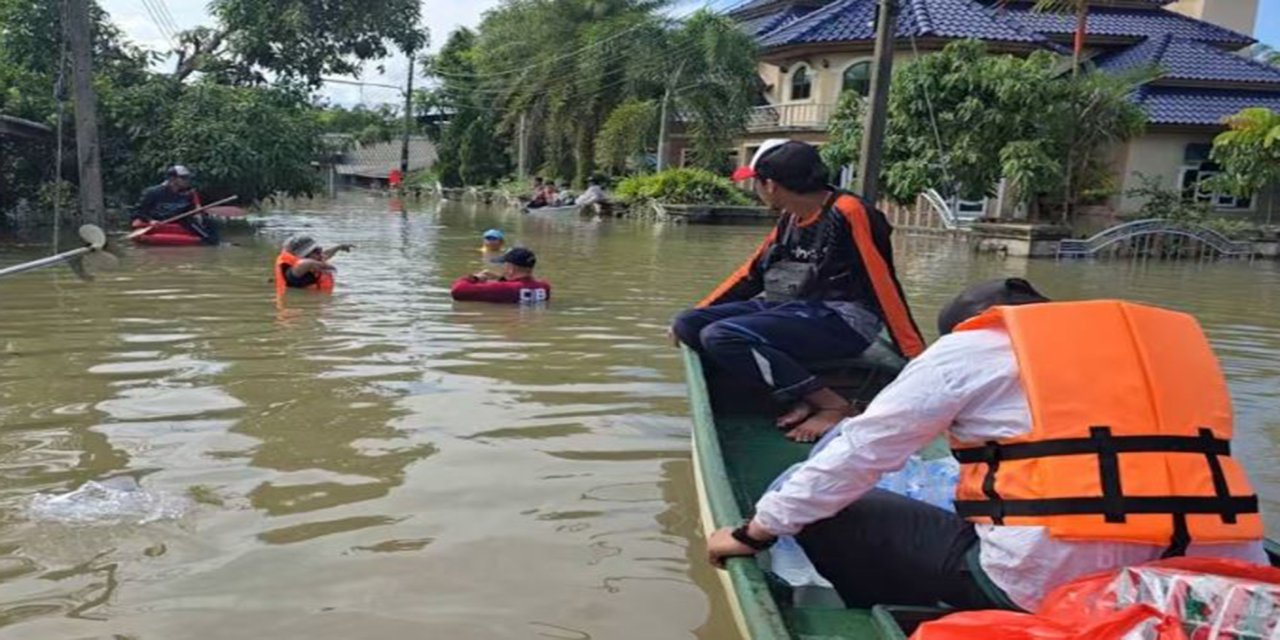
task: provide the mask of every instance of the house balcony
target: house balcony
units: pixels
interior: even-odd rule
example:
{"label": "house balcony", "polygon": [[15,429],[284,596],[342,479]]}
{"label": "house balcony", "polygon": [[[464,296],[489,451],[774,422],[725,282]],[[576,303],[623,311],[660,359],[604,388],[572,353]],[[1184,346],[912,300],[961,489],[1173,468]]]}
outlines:
{"label": "house balcony", "polygon": [[754,133],[776,131],[825,131],[836,108],[836,104],[808,103],[794,103],[757,107],[753,109],[747,125],[748,130]]}

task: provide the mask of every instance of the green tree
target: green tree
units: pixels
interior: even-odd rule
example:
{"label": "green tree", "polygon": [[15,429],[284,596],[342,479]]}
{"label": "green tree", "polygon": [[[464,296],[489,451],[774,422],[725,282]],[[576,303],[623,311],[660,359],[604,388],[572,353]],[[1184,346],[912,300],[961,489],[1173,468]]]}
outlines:
{"label": "green tree", "polygon": [[262,72],[269,71],[277,77],[318,87],[324,75],[355,75],[363,62],[388,57],[391,47],[410,52],[420,51],[426,43],[426,33],[419,27],[420,7],[418,0],[386,0],[375,2],[360,0],[213,0],[209,7],[218,25],[185,32],[180,38],[179,59],[175,75],[180,81],[198,70],[212,74],[219,80],[240,83],[261,83],[264,79]]}
{"label": "green tree", "polygon": [[491,184],[500,181],[510,170],[505,141],[499,133],[497,117],[482,91],[475,60],[477,36],[471,29],[461,28],[452,33],[438,54],[423,59],[428,74],[440,77],[439,87],[432,91],[419,93],[417,104],[418,113],[436,122],[427,129],[438,150],[436,169],[442,184],[450,187]]}
{"label": "green tree", "polygon": [[834,171],[846,166],[858,167],[864,131],[865,101],[856,91],[846,91],[841,94],[829,126],[829,142],[820,149],[825,163]]}
{"label": "green tree", "polygon": [[663,100],[681,114],[692,137],[693,165],[715,171],[727,170],[728,153],[733,141],[745,128],[758,82],[756,43],[733,20],[704,9],[695,13],[666,36],[667,45],[658,51],[676,51],[682,54],[674,64],[652,66],[665,80]]}
{"label": "green tree", "polygon": [[658,121],[658,105],[652,100],[631,99],[614,109],[602,127],[596,139],[596,162],[602,169],[617,174],[639,171],[645,169],[645,157],[652,148],[657,137]]}
{"label": "green tree", "polygon": [[[1145,124],[1145,114],[1127,99],[1136,79],[1093,74],[1070,78],[1059,77],[1057,57],[1047,52],[1037,52],[1025,58],[988,54],[984,45],[976,41],[951,42],[942,52],[926,55],[897,70],[889,103],[890,118],[886,140],[884,179],[890,196],[905,203],[929,187],[966,199],[979,199],[989,194],[1003,177],[1018,186],[1018,196],[1035,207],[1043,195],[1065,189],[1067,202],[1103,187],[1110,173],[1100,153],[1105,146],[1139,135]],[[841,117],[832,126],[853,126]]]}
{"label": "green tree", "polygon": [[105,136],[124,143],[112,148],[110,156],[104,154],[104,165],[108,170],[108,182],[121,189],[121,195],[132,198],[140,189],[161,179],[164,168],[179,161],[198,170],[198,186],[210,199],[237,193],[246,202],[258,201],[279,192],[291,195],[309,195],[320,185],[310,162],[322,154],[316,110],[309,104],[306,91],[299,87],[236,87],[207,82],[185,85],[170,77],[158,76],[148,82],[105,94],[101,107],[106,120]]}
{"label": "green tree", "polygon": [[[1218,186],[1241,197],[1252,197],[1270,187],[1280,185],[1280,113],[1266,108],[1247,108],[1225,120],[1229,129],[1215,137],[1211,158],[1222,167],[1222,173],[1214,179]],[[1274,196],[1270,201],[1268,216],[1269,222],[1274,208]]]}

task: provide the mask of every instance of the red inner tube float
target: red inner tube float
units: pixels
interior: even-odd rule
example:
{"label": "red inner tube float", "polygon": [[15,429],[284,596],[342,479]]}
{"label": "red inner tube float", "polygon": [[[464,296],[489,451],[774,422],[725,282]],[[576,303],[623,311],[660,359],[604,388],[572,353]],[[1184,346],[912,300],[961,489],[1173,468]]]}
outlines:
{"label": "red inner tube float", "polygon": [[[143,245],[156,246],[195,246],[204,244],[203,239],[190,231],[180,224],[176,223],[157,224],[152,231],[145,235],[133,238],[133,242]],[[134,221],[132,227],[136,229],[146,227],[146,223],[139,221]]]}

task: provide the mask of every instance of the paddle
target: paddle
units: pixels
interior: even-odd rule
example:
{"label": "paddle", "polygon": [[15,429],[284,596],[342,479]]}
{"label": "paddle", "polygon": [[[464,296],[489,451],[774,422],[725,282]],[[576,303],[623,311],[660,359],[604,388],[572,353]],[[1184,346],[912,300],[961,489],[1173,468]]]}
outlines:
{"label": "paddle", "polygon": [[225,218],[240,217],[248,215],[248,211],[240,207],[230,206],[216,206],[209,209],[206,213],[212,216]]}
{"label": "paddle", "polygon": [[115,256],[104,251],[107,239],[105,234],[99,227],[92,225],[84,225],[79,230],[80,237],[85,242],[85,246],[44,258],[5,268],[0,270],[0,278],[65,262],[71,262],[73,270],[83,279],[88,280],[92,279],[79,262],[79,258],[88,254],[99,257],[100,261],[95,267],[103,269],[111,269],[117,262]]}
{"label": "paddle", "polygon": [[129,234],[126,238],[129,241],[147,234],[160,225],[172,223],[221,205],[224,205],[237,199],[239,197],[234,195],[212,203],[158,222],[153,222],[149,226],[141,228]]}

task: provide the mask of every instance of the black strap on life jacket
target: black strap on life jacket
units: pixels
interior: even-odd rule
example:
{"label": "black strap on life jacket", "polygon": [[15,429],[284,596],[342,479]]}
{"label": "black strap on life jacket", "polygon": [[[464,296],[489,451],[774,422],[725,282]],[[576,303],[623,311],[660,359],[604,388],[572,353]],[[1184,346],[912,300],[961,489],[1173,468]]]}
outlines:
{"label": "black strap on life jacket", "polygon": [[[1174,518],[1174,535],[1166,554],[1183,555],[1191,542],[1187,525],[1187,514],[1218,514],[1225,524],[1235,524],[1240,514],[1259,513],[1258,496],[1232,496],[1219,457],[1230,456],[1230,441],[1216,437],[1210,428],[1201,429],[1198,436],[1113,436],[1109,426],[1090,427],[1090,437],[1050,440],[1027,443],[1002,444],[992,441],[983,446],[953,450],[954,457],[962,464],[987,464],[987,471],[981,488],[987,500],[956,500],[956,514],[966,518],[988,518],[999,526],[1009,517],[1033,517],[1079,515],[1102,515],[1107,523],[1125,523],[1128,514],[1168,514]],[[997,480],[1001,462],[1070,455],[1097,455],[1101,497],[1028,499],[1012,500],[1002,498],[997,489]],[[1175,496],[1139,497],[1123,495],[1119,455],[1132,453],[1197,453],[1206,456],[1215,492],[1213,496]]]}

